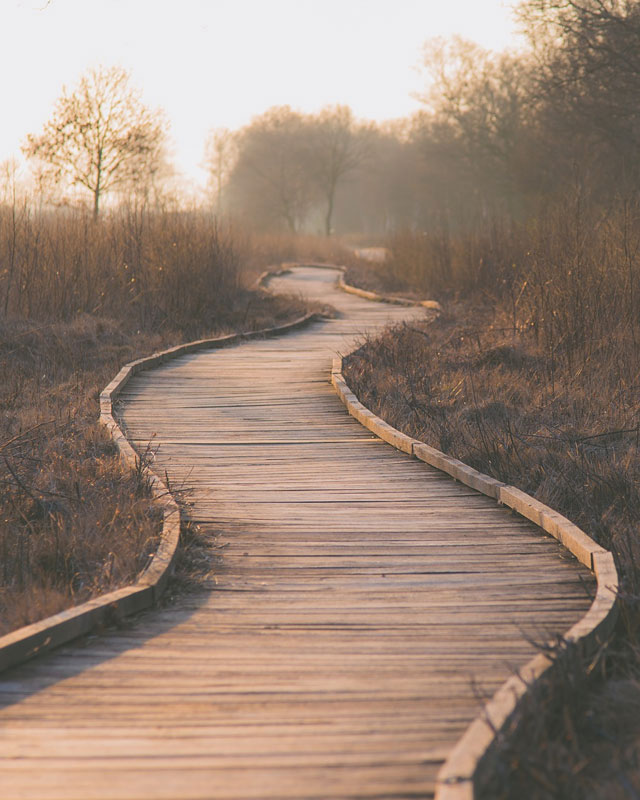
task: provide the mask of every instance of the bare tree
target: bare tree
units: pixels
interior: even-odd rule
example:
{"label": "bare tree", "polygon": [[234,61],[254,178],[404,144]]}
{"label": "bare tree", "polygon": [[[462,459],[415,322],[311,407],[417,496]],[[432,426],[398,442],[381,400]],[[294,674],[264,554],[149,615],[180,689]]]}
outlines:
{"label": "bare tree", "polygon": [[495,54],[459,37],[448,40],[436,39],[427,43],[424,52],[424,66],[430,78],[429,90],[420,97],[428,111],[422,118],[424,154],[434,165],[440,162],[466,182],[466,193],[477,193],[480,204],[486,208],[498,197],[512,205],[523,161],[521,154],[528,137],[531,95],[530,91],[531,73],[527,58],[507,53]]}
{"label": "bare tree", "polygon": [[9,158],[0,162],[0,205],[15,203],[17,195],[19,191],[20,179],[20,167],[16,158]]}
{"label": "bare tree", "polygon": [[312,162],[311,169],[319,194],[323,197],[326,204],[325,219],[325,235],[330,236],[332,228],[332,220],[336,193],[339,183],[351,172],[358,168],[366,158],[370,144],[370,131],[363,126],[356,125],[350,107],[338,105],[324,109],[310,120],[313,140],[309,155]]}
{"label": "bare tree", "polygon": [[640,3],[636,0],[523,0],[517,10],[519,20],[530,41],[536,57],[536,89],[544,110],[546,128],[558,131],[558,154],[571,164],[589,162],[589,174],[603,191],[618,191],[623,186],[639,188],[640,184],[638,157],[640,145]]}
{"label": "bare tree", "polygon": [[306,220],[315,198],[315,188],[309,166],[310,129],[308,118],[286,106],[271,108],[239,132],[237,140],[238,156],[229,180],[229,187],[235,204],[258,225],[284,224],[292,234],[299,230]]}
{"label": "bare tree", "polygon": [[27,157],[39,161],[45,173],[56,183],[67,181],[72,185],[82,186],[92,192],[94,217],[98,216],[102,196],[111,190],[144,181],[158,169],[159,159],[164,151],[167,126],[161,114],[150,110],[142,102],[138,92],[131,87],[129,75],[124,69],[117,67],[106,68],[100,67],[85,74],[72,92],[65,88],[41,134],[28,136],[23,151]]}

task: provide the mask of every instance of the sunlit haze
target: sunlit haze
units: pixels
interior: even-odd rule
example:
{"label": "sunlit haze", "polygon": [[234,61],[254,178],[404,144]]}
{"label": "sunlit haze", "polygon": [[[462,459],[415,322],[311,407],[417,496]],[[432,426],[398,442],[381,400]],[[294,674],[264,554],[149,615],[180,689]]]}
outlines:
{"label": "sunlit haze", "polygon": [[510,4],[505,0],[179,0],[0,0],[0,29],[2,33],[3,119],[0,128],[0,161],[18,154],[26,134],[40,131],[64,85],[71,87],[87,68],[101,64],[125,66],[148,106],[163,107],[170,121],[176,166],[195,184],[204,184],[203,151],[206,135],[212,127],[238,128],[272,105],[286,104],[309,113],[329,104],[348,104],[359,118],[383,120],[406,116],[420,107],[411,95],[425,86],[418,70],[422,45],[428,38],[458,34],[493,50],[518,45]]}

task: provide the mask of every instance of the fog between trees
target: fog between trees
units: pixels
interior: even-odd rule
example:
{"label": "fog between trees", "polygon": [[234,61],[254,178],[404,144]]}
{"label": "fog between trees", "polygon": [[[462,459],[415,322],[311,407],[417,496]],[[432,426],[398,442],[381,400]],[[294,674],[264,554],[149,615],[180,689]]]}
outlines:
{"label": "fog between trees", "polygon": [[492,53],[461,39],[428,42],[423,54],[426,90],[422,96],[423,110],[411,118],[384,125],[360,125],[345,107],[330,108],[317,115],[303,115],[285,107],[271,109],[233,136],[234,149],[225,166],[223,185],[217,184],[216,202],[221,209],[248,219],[257,227],[295,230],[379,233],[406,227],[427,231],[472,228],[496,216],[525,220],[576,187],[600,203],[619,195],[630,196],[639,189],[638,156],[640,129],[640,4],[635,0],[525,0],[517,11],[531,47],[524,53]]}
{"label": "fog between trees", "polygon": [[[531,46],[524,52],[492,53],[459,38],[427,42],[423,54],[425,85],[422,110],[413,117],[383,124],[358,122],[346,106],[330,106],[315,114],[304,114],[286,106],[270,108],[239,131],[213,130],[204,150],[210,177],[209,201],[215,213],[238,218],[257,229],[295,232],[380,234],[403,228],[426,231],[470,229],[497,216],[524,220],[576,187],[601,203],[617,195],[632,196],[639,186],[640,101],[640,3],[636,0],[524,0],[516,11]],[[64,203],[73,185],[88,193],[95,216],[105,195],[157,204],[177,198],[167,151],[167,124],[161,113],[146,107],[121,68],[103,68],[88,72],[71,91],[65,89],[42,133],[28,136],[23,148],[33,167],[41,195]]]}

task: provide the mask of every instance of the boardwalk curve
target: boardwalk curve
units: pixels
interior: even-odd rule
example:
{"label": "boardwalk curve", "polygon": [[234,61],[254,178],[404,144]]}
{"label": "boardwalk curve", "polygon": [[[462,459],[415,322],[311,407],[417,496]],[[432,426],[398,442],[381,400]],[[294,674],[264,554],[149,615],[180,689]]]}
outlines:
{"label": "boardwalk curve", "polygon": [[274,281],[276,289],[300,291],[336,306],[340,316],[286,337],[190,355],[135,377],[123,391],[123,419],[130,437],[144,447],[152,437],[159,444],[158,465],[176,483],[184,480],[194,487],[192,516],[214,537],[216,556],[209,592],[147,615],[134,627],[90,639],[7,673],[2,681],[0,793],[5,798],[234,798],[395,798],[432,796],[437,770],[480,707],[478,693],[489,695],[534,653],[528,638],[542,639],[568,629],[590,606],[584,587],[591,575],[531,524],[429,467],[392,449],[348,417],[328,382],[333,353],[349,351],[357,334],[420,313],[415,309],[385,306],[334,291],[332,272],[301,268]]}
{"label": "boardwalk curve", "polygon": [[[178,504],[160,475],[150,472],[148,477],[154,501],[163,516],[159,543],[148,564],[133,584],[93,598],[80,604],[13,631],[0,637],[0,671],[24,662],[116,620],[153,606],[158,602],[170,577],[178,549],[180,533],[180,516]],[[189,342],[125,364],[100,395],[100,422],[108,429],[125,465],[136,470],[140,456],[133,448],[123,433],[114,413],[114,407],[124,386],[139,372],[159,366],[171,359],[203,350],[227,346],[251,339],[283,334],[300,327],[318,316],[314,313],[309,313],[299,319],[279,326],[252,332],[233,334]]]}

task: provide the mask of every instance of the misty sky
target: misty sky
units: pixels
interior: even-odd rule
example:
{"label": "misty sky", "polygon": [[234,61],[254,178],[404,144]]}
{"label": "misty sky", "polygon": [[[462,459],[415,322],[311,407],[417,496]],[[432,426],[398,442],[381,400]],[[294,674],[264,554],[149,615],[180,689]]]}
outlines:
{"label": "misty sky", "polygon": [[410,95],[424,86],[417,69],[422,44],[431,37],[459,34],[493,50],[518,45],[508,0],[48,0],[0,0],[0,67],[3,78],[3,116],[0,128],[0,161],[17,154],[26,134],[40,131],[64,85],[72,86],[86,69],[99,64],[123,66],[132,72],[133,83],[143,90],[143,100],[150,106],[162,106],[170,119],[176,165],[198,183],[203,183],[202,163],[204,139],[213,126],[239,127],[272,105],[288,104],[301,111],[315,111],[327,104],[346,103],[362,118],[384,120],[408,115],[420,106]]}

